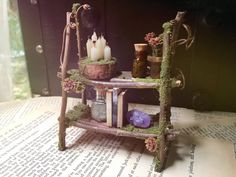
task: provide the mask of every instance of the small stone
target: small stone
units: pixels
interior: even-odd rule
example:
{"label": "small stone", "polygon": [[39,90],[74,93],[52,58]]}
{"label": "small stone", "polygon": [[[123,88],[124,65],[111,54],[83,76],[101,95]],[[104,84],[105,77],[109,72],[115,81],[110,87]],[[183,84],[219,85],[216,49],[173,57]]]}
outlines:
{"label": "small stone", "polygon": [[151,118],[147,113],[140,111],[136,109],[134,109],[132,110],[128,112],[127,111],[126,117],[129,123],[135,126],[135,127],[142,128],[147,128],[149,127],[151,122]]}

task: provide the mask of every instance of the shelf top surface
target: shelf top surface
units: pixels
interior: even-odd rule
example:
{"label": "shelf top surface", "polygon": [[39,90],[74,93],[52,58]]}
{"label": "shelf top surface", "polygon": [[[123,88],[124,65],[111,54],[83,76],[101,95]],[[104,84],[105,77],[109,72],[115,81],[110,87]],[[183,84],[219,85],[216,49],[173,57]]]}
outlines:
{"label": "shelf top surface", "polygon": [[142,78],[132,78],[131,73],[130,71],[122,71],[114,77],[109,80],[94,80],[86,79],[84,76],[78,75],[78,80],[88,85],[91,85],[97,87],[101,86],[102,87],[109,87],[128,88],[158,88],[160,84],[160,79]]}
{"label": "shelf top surface", "polygon": [[[122,71],[120,72],[114,77],[109,80],[94,80],[88,79],[80,74],[78,69],[70,69],[72,70],[68,70],[68,74],[69,74],[73,75],[76,80],[83,83],[87,85],[90,85],[96,87],[100,87],[115,88],[113,87],[122,88],[128,88],[147,89],[153,88],[157,89],[160,87],[160,83],[161,79],[153,79],[149,77],[143,78],[133,78],[131,74],[131,71]],[[181,81],[173,78],[172,81],[172,87],[178,87],[181,85]],[[61,78],[61,73],[58,73],[58,77]]]}

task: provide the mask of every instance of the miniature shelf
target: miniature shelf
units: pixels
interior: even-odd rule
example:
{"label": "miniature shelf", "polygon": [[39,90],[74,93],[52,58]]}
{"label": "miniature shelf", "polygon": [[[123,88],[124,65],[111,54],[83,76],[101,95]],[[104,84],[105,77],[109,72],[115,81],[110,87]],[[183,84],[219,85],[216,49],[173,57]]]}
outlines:
{"label": "miniature shelf", "polygon": [[[145,139],[146,146],[149,151],[154,152],[156,164],[155,170],[160,172],[163,169],[168,150],[169,141],[168,136],[173,138],[175,134],[170,131],[172,127],[170,119],[171,113],[171,89],[175,87],[184,87],[185,81],[182,72],[174,78],[171,78],[173,73],[172,62],[176,47],[179,45],[184,44],[189,48],[192,43],[191,31],[190,33],[186,28],[188,35],[187,39],[178,39],[178,36],[185,12],[178,12],[174,20],[172,20],[163,24],[163,34],[162,55],[160,79],[151,80],[147,78],[143,79],[132,79],[130,72],[122,72],[119,76],[107,81],[88,80],[79,73],[78,69],[68,73],[68,51],[70,32],[70,15],[67,19],[67,26],[65,36],[65,46],[63,58],[61,58],[61,73],[58,74],[62,82],[69,76],[69,77],[73,75],[73,79],[78,82],[98,88],[115,88],[128,88],[144,89],[149,88],[157,89],[159,93],[160,110],[158,124],[154,125],[157,127],[155,133],[136,132],[115,128],[110,128],[102,123],[94,122],[91,118],[83,119],[82,118],[76,121],[70,121],[66,118],[67,96],[67,91],[62,88],[62,101],[59,122],[59,150],[66,150],[66,128],[70,125],[102,133],[112,134],[118,136],[132,137]],[[86,104],[86,94],[83,88],[82,97],[82,103]],[[79,55],[81,54],[80,49],[80,39],[78,42]],[[147,146],[149,142],[153,146]],[[77,30],[77,35],[78,34],[78,27]],[[155,146],[155,149],[151,149]]]}

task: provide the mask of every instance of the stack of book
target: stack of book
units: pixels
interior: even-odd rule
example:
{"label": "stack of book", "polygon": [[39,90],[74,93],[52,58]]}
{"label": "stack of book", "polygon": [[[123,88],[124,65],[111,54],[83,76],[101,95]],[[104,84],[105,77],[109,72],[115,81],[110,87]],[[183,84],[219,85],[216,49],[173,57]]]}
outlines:
{"label": "stack of book", "polygon": [[112,89],[108,89],[106,93],[106,108],[107,122],[107,126],[112,127],[116,127],[120,128],[123,127],[124,124],[126,119],[125,120],[125,116],[128,110],[127,94],[127,90],[125,89],[118,88],[114,88]]}

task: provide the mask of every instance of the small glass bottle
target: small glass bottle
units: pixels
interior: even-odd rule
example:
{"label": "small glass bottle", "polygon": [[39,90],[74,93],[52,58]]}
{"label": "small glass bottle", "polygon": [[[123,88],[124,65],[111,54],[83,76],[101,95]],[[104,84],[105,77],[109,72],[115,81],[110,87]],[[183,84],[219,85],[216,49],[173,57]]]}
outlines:
{"label": "small glass bottle", "polygon": [[147,75],[147,49],[148,45],[144,43],[137,43],[139,44],[134,44],[135,50],[135,57],[136,57],[133,62],[132,73],[132,77],[135,78],[145,78]]}
{"label": "small glass bottle", "polygon": [[92,102],[91,109],[91,114],[92,118],[100,122],[105,122],[106,120],[106,111],[105,94],[105,89],[97,88],[95,88],[96,92],[96,99]]}

